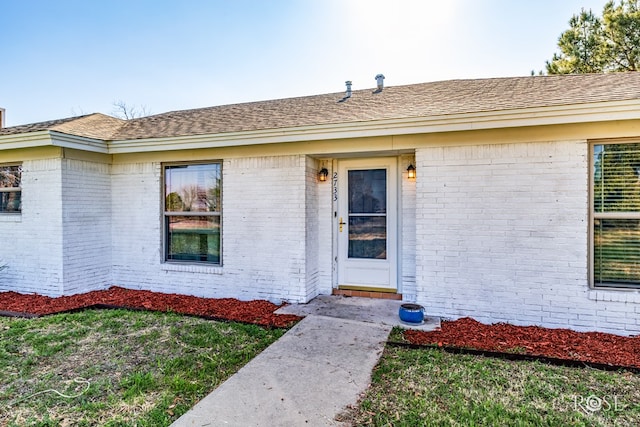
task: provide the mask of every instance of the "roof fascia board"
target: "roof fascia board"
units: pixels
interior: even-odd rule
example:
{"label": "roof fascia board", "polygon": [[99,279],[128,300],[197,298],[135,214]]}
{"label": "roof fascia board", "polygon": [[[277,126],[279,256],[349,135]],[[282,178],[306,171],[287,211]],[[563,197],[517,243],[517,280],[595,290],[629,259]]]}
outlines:
{"label": "roof fascia board", "polygon": [[447,132],[519,127],[640,119],[640,100],[624,101],[535,108],[491,112],[469,113],[441,116],[396,119],[288,128],[200,135],[112,141],[108,145],[110,154],[206,148],[210,148],[334,139]]}
{"label": "roof fascia board", "polygon": [[106,154],[108,153],[108,147],[106,141],[66,134],[54,131],[45,130],[41,131],[10,135],[0,136],[0,150],[20,149],[49,146],[56,146],[66,148],[70,148]]}
{"label": "roof fascia board", "polygon": [[49,131],[39,131],[37,132],[33,132],[0,136],[0,150],[5,150],[38,147],[52,145],[51,138]]}
{"label": "roof fascia board", "polygon": [[52,144],[53,145],[65,148],[69,148],[105,154],[108,154],[108,143],[102,140],[91,138],[72,135],[54,131],[50,131]]}

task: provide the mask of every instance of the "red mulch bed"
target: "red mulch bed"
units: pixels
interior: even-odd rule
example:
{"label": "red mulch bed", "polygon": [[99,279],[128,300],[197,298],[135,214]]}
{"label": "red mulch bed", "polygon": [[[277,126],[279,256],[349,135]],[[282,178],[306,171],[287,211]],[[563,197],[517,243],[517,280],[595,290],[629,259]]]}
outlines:
{"label": "red mulch bed", "polygon": [[429,332],[410,330],[404,331],[404,336],[411,344],[422,345],[435,345],[442,347],[466,348],[496,352],[515,353],[596,364],[636,368],[640,368],[640,337],[625,337],[607,333],[591,332],[582,333],[566,329],[554,329],[535,326],[516,326],[504,323],[486,325],[468,317],[452,321],[443,321],[440,330]]}
{"label": "red mulch bed", "polygon": [[[604,365],[640,368],[640,337],[628,337],[596,332],[581,333],[566,329],[553,329],[534,326],[516,326],[504,323],[486,325],[469,318],[463,318],[455,321],[443,321],[440,330],[428,332],[412,330],[404,331],[404,337],[412,344],[518,354],[522,354]],[[113,287],[107,290],[94,291],[83,294],[54,298],[33,294],[21,294],[13,292],[0,292],[0,313],[18,315],[45,315],[99,306],[174,312],[208,318],[255,324],[268,327],[289,327],[302,318],[294,315],[278,315],[273,312],[282,306],[262,300],[245,301],[229,298],[215,299]]]}
{"label": "red mulch bed", "polygon": [[215,299],[173,294],[167,294],[141,290],[133,290],[117,287],[111,287],[110,289],[54,298],[33,294],[21,294],[14,292],[0,292],[0,311],[5,314],[34,315],[44,315],[70,311],[96,306],[116,307],[157,311],[171,311],[183,314],[222,320],[236,321],[270,327],[289,327],[302,318],[292,315],[279,315],[274,313],[280,306],[264,300],[242,301],[230,298]]}

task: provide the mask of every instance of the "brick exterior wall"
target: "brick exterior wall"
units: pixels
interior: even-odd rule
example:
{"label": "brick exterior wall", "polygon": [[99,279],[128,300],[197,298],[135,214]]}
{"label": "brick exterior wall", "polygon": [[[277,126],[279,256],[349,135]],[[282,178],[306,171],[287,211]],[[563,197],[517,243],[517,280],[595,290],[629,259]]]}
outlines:
{"label": "brick exterior wall", "polygon": [[451,318],[470,316],[484,322],[505,322],[604,331],[627,334],[640,332],[638,310],[639,292],[594,291],[588,288],[588,166],[588,144],[584,141],[423,148],[416,150],[418,176],[416,216],[417,252],[417,299],[430,314]]}
{"label": "brick exterior wall", "polygon": [[400,185],[401,197],[399,201],[400,211],[400,238],[399,245],[400,275],[400,289],[404,301],[415,302],[417,297],[416,280],[416,179],[407,179],[407,167],[411,164],[415,165],[415,160],[414,156],[404,156],[400,158],[400,168],[401,174]]}
{"label": "brick exterior wall", "polygon": [[68,295],[108,287],[111,283],[111,207],[109,165],[65,159],[55,159],[25,161],[23,165],[22,182],[22,215],[0,216],[0,241],[5,242],[0,247],[0,258],[6,261],[9,268],[0,275],[0,289],[15,290],[26,293],[37,293],[50,296]]}
{"label": "brick exterior wall", "polygon": [[106,288],[111,285],[111,188],[110,165],[85,161],[62,159],[62,193],[63,261],[64,293],[68,295]]}
{"label": "brick exterior wall", "polygon": [[260,298],[267,299],[283,299],[289,301],[304,301],[306,296],[305,281],[307,276],[305,255],[306,251],[305,234],[306,216],[305,207],[306,161],[304,155],[282,156],[232,159],[225,162],[223,170],[223,222],[224,266],[225,276],[231,279],[226,286],[231,286],[234,293],[240,292],[244,299]]}
{"label": "brick exterior wall", "polygon": [[212,297],[233,297],[245,300],[256,299],[305,301],[317,292],[318,271],[317,250],[307,235],[317,235],[316,229],[306,227],[317,212],[315,183],[309,182],[315,166],[302,155],[226,159],[223,163],[222,252],[222,266],[213,266],[163,263],[161,219],[161,163],[114,165],[112,174],[113,184],[112,212],[113,224],[113,280],[115,285],[173,293],[181,293]]}
{"label": "brick exterior wall", "polygon": [[[112,221],[111,238],[112,278],[113,284],[127,287],[156,290],[166,292],[175,292],[176,288],[165,285],[166,277],[162,277],[159,267],[161,254],[161,165],[157,163],[133,163],[129,164],[112,164],[111,189],[111,211]],[[158,282],[158,277],[165,280]]]}
{"label": "brick exterior wall", "polygon": [[62,168],[60,159],[48,159],[44,160],[32,160],[23,162],[22,183],[22,213],[18,215],[0,215],[0,257],[9,267],[0,273],[0,290],[11,290],[27,293],[37,293],[53,296],[63,294],[63,264],[62,249],[63,245],[62,206]]}
{"label": "brick exterior wall", "polygon": [[[301,154],[223,159],[222,266],[163,263],[161,162],[103,164],[69,159],[28,160],[23,162],[22,215],[0,215],[0,256],[9,266],[0,275],[0,289],[57,296],[117,285],[137,289],[215,297],[301,302],[332,291],[334,272],[332,181],[317,183],[317,172],[321,164],[332,169],[330,160],[320,161]],[[506,322],[613,332],[627,335],[640,333],[640,291],[593,290],[588,287],[589,173],[588,144],[584,141],[555,142],[417,148],[414,156],[400,156],[401,178],[399,280],[404,299],[425,304],[428,314],[450,318],[469,316],[485,322]],[[415,181],[406,179],[406,165],[415,161],[418,176]]]}
{"label": "brick exterior wall", "polygon": [[331,161],[324,161],[323,166],[329,170],[329,175],[326,182],[317,182],[317,176],[318,170],[322,168],[315,165],[318,169],[313,171],[313,177],[308,177],[308,185],[313,185],[317,186],[316,196],[317,198],[317,210],[315,214],[309,214],[314,217],[318,224],[317,236],[318,252],[318,273],[317,290],[318,294],[327,295],[331,295],[333,284],[333,232],[335,229],[334,223],[333,190],[333,183],[332,179],[333,173]]}
{"label": "brick exterior wall", "polygon": [[303,300],[307,301],[313,298],[319,294],[319,285],[321,276],[320,269],[320,261],[319,256],[320,252],[319,217],[319,188],[317,184],[318,162],[311,158],[305,158],[305,200],[304,204],[305,214],[304,236],[305,246],[305,270],[306,276],[304,280],[305,294]]}

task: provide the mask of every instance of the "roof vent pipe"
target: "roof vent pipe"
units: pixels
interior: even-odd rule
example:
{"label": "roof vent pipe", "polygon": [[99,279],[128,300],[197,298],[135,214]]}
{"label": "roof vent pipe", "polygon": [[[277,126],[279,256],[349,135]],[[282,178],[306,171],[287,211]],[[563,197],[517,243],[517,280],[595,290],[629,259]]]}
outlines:
{"label": "roof vent pipe", "polygon": [[377,84],[377,91],[382,91],[383,89],[383,81],[385,77],[383,74],[379,74],[375,76],[375,77]]}
{"label": "roof vent pipe", "polygon": [[351,85],[352,87],[352,83],[351,81],[347,81],[345,82],[346,86],[346,89],[345,96],[339,100],[337,102],[341,103],[346,101],[351,98],[352,94],[352,90]]}

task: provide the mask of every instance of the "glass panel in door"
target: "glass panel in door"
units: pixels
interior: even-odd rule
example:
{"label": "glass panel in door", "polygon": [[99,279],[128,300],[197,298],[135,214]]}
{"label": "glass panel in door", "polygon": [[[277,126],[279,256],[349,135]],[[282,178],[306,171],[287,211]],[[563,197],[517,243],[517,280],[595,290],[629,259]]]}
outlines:
{"label": "glass panel in door", "polygon": [[348,177],[348,257],[362,259],[386,259],[387,255],[387,169],[368,169],[366,170],[348,170]]}

